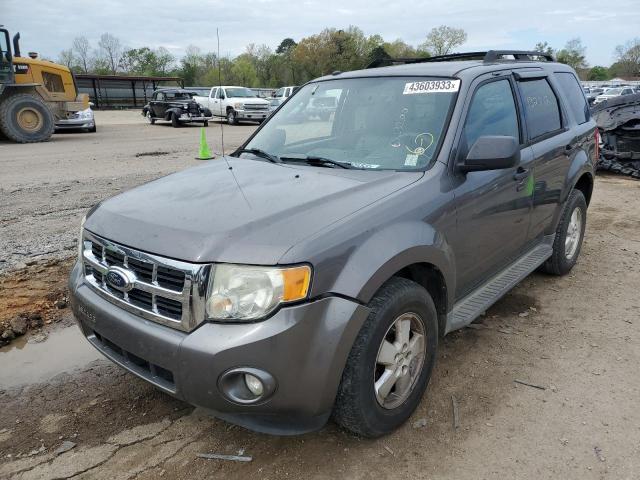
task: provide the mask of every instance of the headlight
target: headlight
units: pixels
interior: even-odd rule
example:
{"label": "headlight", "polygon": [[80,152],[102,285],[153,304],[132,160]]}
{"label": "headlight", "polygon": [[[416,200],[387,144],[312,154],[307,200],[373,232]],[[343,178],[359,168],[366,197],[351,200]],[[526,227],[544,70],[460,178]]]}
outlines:
{"label": "headlight", "polygon": [[188,110],[188,105],[184,104],[182,104],[182,108],[186,110],[187,108]]}
{"label": "headlight", "polygon": [[244,108],[244,104],[240,102],[236,103],[234,105],[235,110],[236,109],[242,109]]}
{"label": "headlight", "polygon": [[81,261],[83,257],[83,237],[84,225],[86,221],[86,215],[84,215],[81,221],[79,236],[78,241],[78,257]]}
{"label": "headlight", "polygon": [[249,266],[228,264],[217,264],[212,268],[210,276],[206,304],[206,313],[209,320],[233,320],[242,321],[259,319],[269,314],[280,304],[292,302],[307,298],[311,276],[311,269],[308,265],[281,268],[274,267]]}
{"label": "headlight", "polygon": [[86,109],[88,110],[85,110],[78,112],[78,115],[80,119],[92,119],[93,117],[93,113],[90,109]]}

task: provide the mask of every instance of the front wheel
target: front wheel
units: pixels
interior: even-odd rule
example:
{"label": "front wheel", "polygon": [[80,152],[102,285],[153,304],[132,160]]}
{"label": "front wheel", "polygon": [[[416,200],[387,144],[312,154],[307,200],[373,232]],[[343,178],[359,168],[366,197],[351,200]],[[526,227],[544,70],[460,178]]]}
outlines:
{"label": "front wheel", "polygon": [[152,125],[155,124],[155,118],[153,118],[151,111],[152,110],[147,110],[145,117],[147,119],[148,123]]}
{"label": "front wheel", "polygon": [[204,121],[203,124],[204,127],[208,127],[209,123],[208,121]]}
{"label": "front wheel", "polygon": [[180,127],[180,124],[178,115],[176,113],[172,113],[171,118],[171,123],[173,128],[177,128]]}
{"label": "front wheel", "polygon": [[236,125],[237,123],[237,116],[235,111],[231,109],[227,112],[227,123],[230,125]]}
{"label": "front wheel", "polygon": [[576,263],[579,256],[585,232],[587,207],[585,198],[582,192],[578,190],[573,190],[569,196],[556,230],[552,256],[544,263],[541,269],[546,272],[556,275],[564,275],[568,273]]}
{"label": "front wheel", "polygon": [[404,423],[418,406],[429,381],[436,357],[438,337],[437,313],[432,299],[424,288],[410,280],[394,277],[385,284],[369,303],[371,311],[356,340],[349,355],[340,384],[333,413],[335,421],[345,428],[361,436],[373,438],[389,433]]}

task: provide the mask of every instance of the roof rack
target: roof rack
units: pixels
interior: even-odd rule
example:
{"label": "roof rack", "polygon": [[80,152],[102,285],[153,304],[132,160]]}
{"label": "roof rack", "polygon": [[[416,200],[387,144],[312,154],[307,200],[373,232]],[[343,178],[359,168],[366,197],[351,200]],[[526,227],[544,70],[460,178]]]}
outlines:
{"label": "roof rack", "polygon": [[555,60],[552,54],[535,51],[507,50],[490,50],[484,51],[457,53],[423,58],[383,58],[375,60],[369,64],[366,68],[374,68],[378,67],[405,64],[435,62],[466,60],[480,60],[486,63],[501,61],[530,61],[544,59],[545,61],[554,62]]}

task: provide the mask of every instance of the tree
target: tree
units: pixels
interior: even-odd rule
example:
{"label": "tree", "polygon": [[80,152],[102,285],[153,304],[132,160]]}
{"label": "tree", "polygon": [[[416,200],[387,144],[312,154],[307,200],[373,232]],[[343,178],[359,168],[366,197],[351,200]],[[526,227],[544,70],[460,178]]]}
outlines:
{"label": "tree", "polygon": [[550,55],[554,55],[554,49],[548,44],[549,43],[545,41],[543,42],[537,42],[534,48],[534,51],[544,53]]}
{"label": "tree", "polygon": [[122,56],[122,46],[120,40],[114,36],[108,33],[103,33],[98,44],[101,58],[105,60],[108,65],[111,74],[116,74],[118,70]]}
{"label": "tree", "polygon": [[242,55],[234,61],[231,71],[233,75],[239,84],[248,87],[257,86],[257,75],[254,67],[249,58],[245,55]]}
{"label": "tree", "polygon": [[433,28],[427,35],[426,40],[419,48],[428,52],[432,55],[436,56],[448,54],[455,48],[460,46],[466,42],[467,38],[466,32],[462,29],[450,27],[445,25]]}
{"label": "tree", "polygon": [[608,80],[610,77],[609,71],[606,67],[598,66],[593,66],[589,71],[587,76],[587,80],[596,81]]}
{"label": "tree", "polygon": [[58,59],[58,63],[67,66],[69,69],[73,69],[75,65],[75,56],[72,49],[66,49],[61,52]]}
{"label": "tree", "polygon": [[297,45],[297,43],[291,38],[286,38],[282,40],[282,41],[276,49],[276,53],[281,55],[285,54],[285,55],[290,53]]}
{"label": "tree", "polygon": [[615,50],[614,54],[616,58],[616,62],[612,67],[613,69],[615,65],[616,75],[622,75],[635,76],[640,74],[640,38],[634,38],[626,43],[625,45],[618,45]]}
{"label": "tree", "polygon": [[76,37],[73,41],[72,48],[77,58],[84,74],[88,73],[91,66],[91,47],[89,42],[86,37],[82,36],[80,37]]}
{"label": "tree", "polygon": [[415,48],[409,45],[400,39],[397,39],[392,42],[385,42],[383,45],[384,49],[390,57],[395,58],[412,58],[418,56]]}
{"label": "tree", "polygon": [[576,37],[568,41],[563,49],[559,50],[556,57],[558,62],[566,64],[577,70],[587,68],[588,64],[586,62],[586,47],[583,46],[580,39]]}

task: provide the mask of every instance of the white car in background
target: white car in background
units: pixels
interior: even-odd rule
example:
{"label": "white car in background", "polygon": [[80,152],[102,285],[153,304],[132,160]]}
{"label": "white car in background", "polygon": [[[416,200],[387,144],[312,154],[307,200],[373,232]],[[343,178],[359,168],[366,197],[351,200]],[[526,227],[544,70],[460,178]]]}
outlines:
{"label": "white car in background", "polygon": [[184,88],[198,94],[192,98],[202,106],[210,109],[214,117],[225,118],[229,124],[234,125],[241,121],[254,121],[261,122],[266,119],[270,112],[269,108],[270,104],[268,100],[260,98],[251,90],[245,87],[237,86],[222,86],[208,88],[198,87]]}
{"label": "white car in background", "polygon": [[300,87],[296,86],[285,86],[287,87],[282,87],[275,92],[272,97],[268,99],[270,103],[270,110],[273,111],[275,110]]}
{"label": "white car in background", "polygon": [[633,94],[636,93],[632,87],[616,87],[614,88],[610,88],[605,90],[601,95],[597,96],[593,103],[595,105],[616,97]]}
{"label": "white car in background", "polygon": [[57,132],[65,130],[82,130],[86,132],[96,132],[96,125],[93,110],[90,108],[70,114],[67,118],[56,120],[55,125],[55,131]]}

